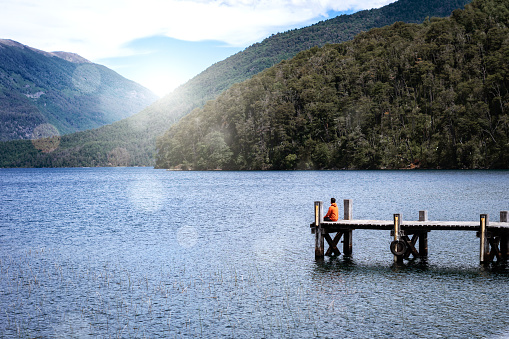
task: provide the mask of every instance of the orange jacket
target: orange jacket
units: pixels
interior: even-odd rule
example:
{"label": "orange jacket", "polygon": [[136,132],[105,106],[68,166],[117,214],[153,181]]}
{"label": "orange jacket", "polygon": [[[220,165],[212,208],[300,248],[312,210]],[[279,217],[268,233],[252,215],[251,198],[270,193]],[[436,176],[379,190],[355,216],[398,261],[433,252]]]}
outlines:
{"label": "orange jacket", "polygon": [[328,211],[324,218],[328,217],[333,221],[337,221],[339,213],[338,212],[338,208],[336,203],[332,203],[328,210]]}

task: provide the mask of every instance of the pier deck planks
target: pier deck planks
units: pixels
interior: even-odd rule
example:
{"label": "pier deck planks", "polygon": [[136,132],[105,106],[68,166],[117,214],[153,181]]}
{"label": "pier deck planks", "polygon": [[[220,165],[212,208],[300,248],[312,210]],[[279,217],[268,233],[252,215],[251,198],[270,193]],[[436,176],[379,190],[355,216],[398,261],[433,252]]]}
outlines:
{"label": "pier deck planks", "polygon": [[[479,221],[402,221],[401,224],[402,229],[407,230],[462,230],[479,231],[480,225]],[[339,220],[335,222],[321,222],[322,227],[326,230],[341,229],[361,229],[384,230],[392,230],[394,227],[394,220]],[[488,229],[504,229],[509,230],[509,222],[493,222],[489,221]]]}

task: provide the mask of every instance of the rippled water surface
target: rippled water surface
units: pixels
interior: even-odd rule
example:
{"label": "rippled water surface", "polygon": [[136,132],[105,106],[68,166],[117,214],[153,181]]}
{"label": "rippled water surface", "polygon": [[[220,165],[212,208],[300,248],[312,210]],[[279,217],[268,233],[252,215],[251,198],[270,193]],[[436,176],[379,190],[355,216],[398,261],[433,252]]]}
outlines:
{"label": "rippled water surface", "polygon": [[478,220],[481,213],[489,213],[491,221],[498,221],[499,210],[509,210],[509,171],[335,171],[313,172],[179,172],[139,168],[94,168],[90,169],[0,169],[0,337],[125,337],[266,337],[336,337],[340,338],[475,337],[501,338],[509,335],[509,273],[504,263],[485,268],[479,266],[479,241],[474,232],[434,231],[429,234],[429,257],[425,260],[411,260],[399,267],[394,266],[389,247],[391,239],[388,231],[355,230],[353,234],[353,255],[349,258],[337,257],[318,262],[314,260],[314,238],[308,226],[313,220],[313,202],[319,199],[327,203],[331,196],[352,200],[355,219],[391,219],[394,213],[402,213],[405,220],[417,220],[419,210],[428,210],[430,220]]}

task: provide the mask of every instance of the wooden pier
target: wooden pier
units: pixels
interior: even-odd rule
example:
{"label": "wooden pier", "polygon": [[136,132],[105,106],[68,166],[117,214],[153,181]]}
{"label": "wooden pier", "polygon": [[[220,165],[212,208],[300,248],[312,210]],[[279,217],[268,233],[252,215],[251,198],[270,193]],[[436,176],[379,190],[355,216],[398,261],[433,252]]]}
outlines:
{"label": "wooden pier", "polygon": [[[500,211],[500,222],[490,222],[488,214],[481,214],[479,221],[429,221],[427,211],[419,211],[419,221],[404,221],[401,214],[393,214],[393,220],[355,220],[352,216],[352,200],[344,199],[344,215],[343,220],[333,221],[323,221],[323,201],[316,201],[314,205],[315,220],[310,226],[312,232],[315,236],[315,258],[320,259],[326,256],[338,255],[342,254],[338,248],[339,241],[343,238],[343,255],[348,256],[352,255],[352,237],[354,229],[389,230],[393,239],[389,247],[394,257],[395,262],[400,263],[411,256],[416,257],[426,257],[428,253],[428,232],[439,230],[472,231],[480,238],[480,264],[487,265],[495,261],[507,261],[509,254],[509,232],[508,211]],[[325,240],[329,246],[325,252]],[[334,238],[330,236],[335,233]]]}

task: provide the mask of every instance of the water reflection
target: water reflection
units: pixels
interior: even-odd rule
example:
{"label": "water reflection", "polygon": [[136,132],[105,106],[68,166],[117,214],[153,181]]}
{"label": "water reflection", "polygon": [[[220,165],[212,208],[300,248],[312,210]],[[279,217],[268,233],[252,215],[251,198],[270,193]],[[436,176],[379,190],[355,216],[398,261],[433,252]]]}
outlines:
{"label": "water reflection", "polygon": [[411,258],[402,262],[393,262],[389,265],[371,265],[359,262],[352,256],[344,256],[340,255],[316,259],[314,260],[313,272],[318,275],[335,273],[340,274],[351,272],[356,272],[360,270],[372,272],[416,274],[437,275],[443,275],[447,276],[456,275],[460,275],[466,277],[477,277],[481,276],[486,278],[495,277],[509,277],[509,265],[507,261],[495,262],[487,266],[479,264],[477,267],[467,266],[450,267],[430,264],[429,258],[423,257]]}
{"label": "water reflection", "polygon": [[413,258],[413,257],[409,259],[402,262],[393,262],[391,269],[395,272],[397,272],[401,270],[410,269],[418,271],[425,271],[429,269],[429,262],[427,257],[421,257]]}
{"label": "water reflection", "polygon": [[350,270],[355,269],[357,265],[355,261],[352,257],[348,256],[344,256],[340,255],[341,256],[332,256],[327,258],[323,258],[315,259],[315,272],[320,273],[345,270],[346,271]]}

